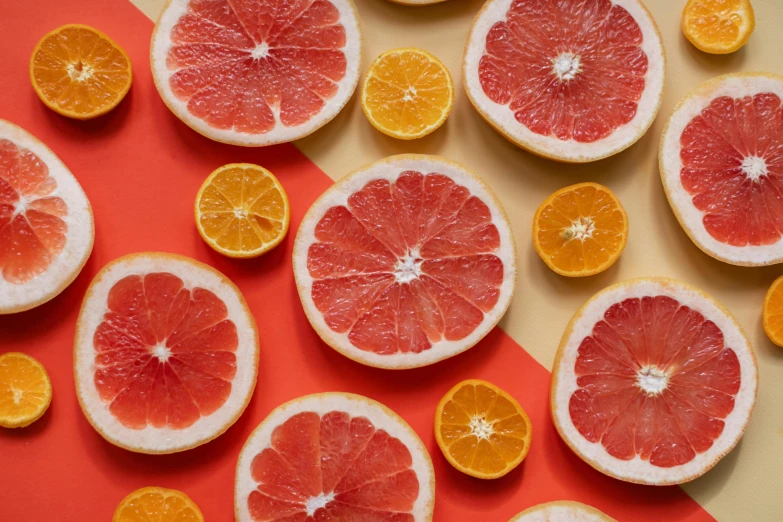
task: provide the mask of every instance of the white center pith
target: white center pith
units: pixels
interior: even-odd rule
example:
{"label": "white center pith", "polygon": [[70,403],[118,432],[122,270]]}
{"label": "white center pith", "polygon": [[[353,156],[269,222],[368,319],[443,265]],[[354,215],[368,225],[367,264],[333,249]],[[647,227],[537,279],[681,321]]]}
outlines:
{"label": "white center pith", "polygon": [[553,73],[560,81],[569,81],[575,78],[581,71],[581,59],[579,55],[571,52],[563,52],[551,60]]}
{"label": "white center pith", "polygon": [[315,512],[319,509],[323,508],[327,505],[333,500],[335,496],[333,492],[329,492],[331,493],[325,494],[321,493],[320,495],[311,497],[308,499],[305,505],[307,514],[308,517],[313,516]]}
{"label": "white center pith", "polygon": [[421,269],[422,259],[419,258],[419,252],[417,248],[412,249],[414,250],[409,250],[405,255],[398,259],[395,265],[395,273],[396,281],[400,283],[408,283],[413,280],[418,278],[422,273]]}
{"label": "white center pith", "polygon": [[66,68],[68,74],[71,79],[79,82],[83,82],[89,80],[93,75],[94,70],[92,66],[85,64],[80,60],[75,63],[69,63]]}
{"label": "white center pith", "polygon": [[665,371],[657,367],[647,366],[641,369],[637,375],[636,385],[641,389],[649,396],[656,396],[663,392],[668,387],[669,376]]}
{"label": "white center pith", "polygon": [[476,416],[471,418],[469,425],[473,434],[479,439],[488,439],[494,432],[493,425],[482,416]]}
{"label": "white center pith", "polygon": [[563,239],[567,240],[576,239],[583,241],[592,236],[595,228],[593,221],[589,218],[581,217],[571,222],[571,226],[565,229],[563,233]]}
{"label": "white center pith", "polygon": [[255,59],[259,59],[268,57],[269,51],[269,46],[266,42],[262,42],[255,47],[251,52],[251,56]]}
{"label": "white center pith", "polygon": [[413,101],[415,98],[417,94],[417,90],[413,86],[409,86],[404,92],[403,100],[406,101]]}
{"label": "white center pith", "polygon": [[761,177],[767,175],[768,171],[766,163],[764,159],[755,155],[751,155],[744,158],[741,165],[741,169],[746,176],[754,182],[758,182]]}
{"label": "white center pith", "polygon": [[23,396],[23,394],[22,390],[11,387],[12,395],[13,402],[17,405],[20,404]]}
{"label": "white center pith", "polygon": [[14,207],[14,211],[12,217],[12,218],[20,214],[25,213],[31,201],[24,196],[20,196]]}
{"label": "white center pith", "polygon": [[164,344],[158,343],[160,344],[155,345],[152,350],[152,354],[156,357],[162,362],[166,362],[171,355],[171,350]]}

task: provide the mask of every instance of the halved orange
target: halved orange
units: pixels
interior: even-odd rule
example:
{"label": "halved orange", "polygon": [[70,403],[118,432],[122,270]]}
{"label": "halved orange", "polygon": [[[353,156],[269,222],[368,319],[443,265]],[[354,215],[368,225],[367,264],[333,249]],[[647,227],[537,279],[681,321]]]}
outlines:
{"label": "halved orange", "polygon": [[473,379],[461,382],[455,386],[442,398],[437,407],[435,417],[435,435],[437,443],[449,463],[458,470],[471,476],[483,479],[493,479],[505,475],[521,463],[529,452],[532,430],[531,423],[525,412],[516,400],[504,391],[487,381]]}
{"label": "halved orange", "polygon": [[183,492],[176,490],[159,487],[144,487],[131,493],[120,502],[112,518],[112,522],[203,522],[204,518],[198,506]]}
{"label": "halved orange", "polygon": [[685,35],[694,46],[705,52],[713,54],[727,54],[737,50],[746,44],[755,27],[754,11],[749,0],[689,0],[683,11],[682,18],[682,29]]}
{"label": "halved orange", "polygon": [[778,346],[783,347],[783,275],[773,282],[765,297],[763,307],[763,323],[764,331],[772,342]]}
{"label": "halved orange", "polygon": [[11,352],[0,355],[0,426],[8,428],[15,428],[27,426],[39,419],[49,407],[52,397],[52,387],[47,373],[43,366],[35,359],[25,354],[17,352]]}
{"label": "halved orange", "polygon": [[434,131],[444,123],[452,108],[454,96],[453,83],[450,75],[443,63],[431,54],[423,50],[414,48],[401,48],[387,51],[382,54],[371,64],[362,89],[361,104],[367,118],[374,127],[383,133],[395,138],[408,140],[422,137]]}
{"label": "halved orange", "polygon": [[132,69],[130,60],[124,50],[105,34],[89,26],[78,24],[69,24],[58,28],[44,36],[35,47],[30,62],[30,76],[33,88],[43,103],[56,112],[64,116],[77,119],[88,119],[102,115],[116,107],[129,91],[132,81]]}
{"label": "halved orange", "polygon": [[287,194],[275,176],[263,167],[251,164],[227,164],[214,171],[204,182],[197,195],[195,205],[195,219],[198,230],[205,242],[216,251],[229,257],[242,258],[256,257],[277,246],[287,234],[290,221],[290,212]]}
{"label": "halved orange", "polygon": [[610,189],[601,185],[587,182],[574,185],[558,190],[547,198],[537,210],[533,220],[533,241],[536,252],[552,270],[561,275],[573,277],[589,276],[606,270],[617,260],[625,247],[628,235],[628,218],[619,200]]}

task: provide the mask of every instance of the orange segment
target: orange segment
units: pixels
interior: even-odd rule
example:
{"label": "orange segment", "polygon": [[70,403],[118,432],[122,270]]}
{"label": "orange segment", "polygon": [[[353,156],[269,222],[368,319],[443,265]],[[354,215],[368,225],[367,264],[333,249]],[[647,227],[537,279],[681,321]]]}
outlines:
{"label": "orange segment", "polygon": [[22,353],[10,352],[0,356],[0,426],[10,428],[25,427],[37,420],[43,415],[51,403],[52,395],[52,387],[47,373],[42,365],[36,360]]}
{"label": "orange segment", "polygon": [[763,326],[766,333],[770,340],[778,346],[783,347],[783,275],[775,280],[766,294],[763,306]]}
{"label": "orange segment", "polygon": [[113,516],[112,522],[203,522],[204,518],[198,506],[185,494],[180,491],[158,487],[144,487],[133,492],[123,499],[117,508]]}
{"label": "orange segment", "polygon": [[453,387],[439,402],[435,416],[435,436],[439,447],[450,464],[463,473],[479,478],[488,479],[497,478],[506,474],[522,462],[529,450],[531,438],[531,423],[521,406],[508,394],[491,383],[480,380],[466,380]]}
{"label": "orange segment", "polygon": [[742,47],[748,40],[755,27],[754,11],[749,0],[689,0],[684,9],[682,17],[682,29],[685,35],[692,44],[704,52],[715,54],[725,54],[733,52]]}
{"label": "orange segment", "polygon": [[273,248],[281,242],[287,233],[290,219],[288,198],[282,186],[272,173],[262,167],[251,164],[229,164],[215,170],[206,180],[199,191],[195,205],[195,215],[197,227],[203,239],[216,251],[230,257],[256,257]]}
{"label": "orange segment", "polygon": [[366,116],[374,127],[385,134],[400,139],[415,139],[431,133],[443,124],[451,111],[454,96],[452,79],[446,67],[434,56],[423,50],[411,48],[390,50],[380,55],[371,65],[363,86],[361,103]]}
{"label": "orange segment", "polygon": [[582,183],[560,189],[545,200],[536,212],[533,222],[533,243],[538,254],[552,270],[561,275],[576,277],[592,275],[606,270],[618,259],[626,244],[628,233],[628,221],[626,213],[616,196],[606,187],[593,183]]}
{"label": "orange segment", "polygon": [[120,103],[129,90],[132,80],[132,70],[130,60],[124,51],[105,34],[88,26],[70,23],[50,32],[39,41],[33,52],[30,63],[30,77],[34,89],[42,101],[50,108],[61,115],[78,119],[88,119],[107,113]]}

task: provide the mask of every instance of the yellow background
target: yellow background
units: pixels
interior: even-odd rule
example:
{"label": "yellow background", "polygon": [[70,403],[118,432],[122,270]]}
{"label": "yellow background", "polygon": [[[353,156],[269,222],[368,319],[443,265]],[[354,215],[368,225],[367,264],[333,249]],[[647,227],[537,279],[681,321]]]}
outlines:
{"label": "yellow background", "polygon": [[[659,179],[657,155],[660,132],[677,102],[701,82],[718,75],[740,71],[766,71],[783,73],[783,0],[753,0],[757,27],[746,47],[728,56],[712,56],[696,50],[681,34],[680,15],[686,0],[647,0],[647,6],[658,23],[667,53],[667,75],[662,108],[653,126],[637,144],[612,158],[585,165],[563,165],[533,156],[512,145],[489,127],[472,107],[462,88],[461,59],[468,30],[483,0],[451,0],[431,6],[415,7],[398,5],[382,0],[355,0],[363,29],[363,72],[380,52],[396,47],[420,47],[439,57],[451,71],[456,89],[455,109],[443,127],[423,139],[410,142],[397,141],[378,132],[368,123],[355,96],[331,123],[295,145],[334,180],[365,164],[392,154],[407,152],[439,154],[462,163],[481,174],[493,188],[507,210],[518,245],[520,275],[516,295],[500,326],[547,368],[551,367],[562,332],[574,311],[593,294],[611,283],[634,277],[654,275],[673,277],[698,286],[717,298],[734,313],[752,340],[758,357],[760,376],[758,400],[750,426],[738,447],[705,476],[682,487],[719,521],[783,521],[783,352],[767,340],[761,325],[761,306],[766,289],[783,271],[783,265],[764,268],[739,268],[716,261],[701,252],[682,231],[668,205]],[[616,192],[628,212],[630,227],[628,246],[618,262],[603,274],[578,280],[566,279],[551,272],[531,248],[531,223],[534,210],[551,193],[564,186],[583,181],[602,182]],[[149,17],[155,20],[165,0],[130,0]]]}

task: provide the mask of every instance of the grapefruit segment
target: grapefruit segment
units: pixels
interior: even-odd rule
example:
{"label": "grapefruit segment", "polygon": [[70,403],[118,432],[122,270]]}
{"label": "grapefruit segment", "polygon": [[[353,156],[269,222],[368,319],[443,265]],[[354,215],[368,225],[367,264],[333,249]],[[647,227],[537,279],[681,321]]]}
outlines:
{"label": "grapefruit segment", "polygon": [[616,522],[616,521],[595,508],[578,502],[570,501],[555,501],[537,505],[527,509],[513,517],[509,522],[538,522],[542,521],[561,522],[573,521],[584,522]]}

